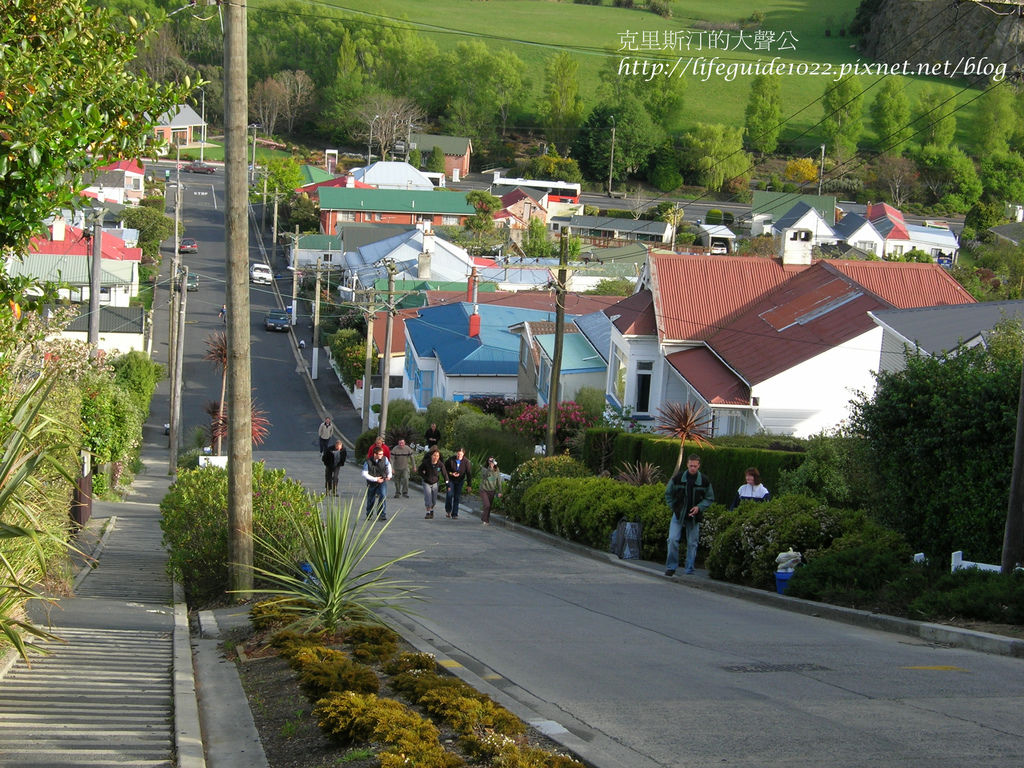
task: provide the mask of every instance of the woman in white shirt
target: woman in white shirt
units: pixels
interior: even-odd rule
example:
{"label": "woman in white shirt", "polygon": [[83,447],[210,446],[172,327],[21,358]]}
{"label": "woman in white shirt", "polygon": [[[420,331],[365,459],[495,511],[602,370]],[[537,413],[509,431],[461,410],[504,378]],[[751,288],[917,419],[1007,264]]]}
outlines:
{"label": "woman in white shirt", "polygon": [[770,493],[766,487],[761,484],[760,474],[757,468],[751,467],[745,470],[745,484],[740,486],[734,499],[729,508],[730,510],[735,509],[742,501],[749,501],[766,502],[770,497]]}

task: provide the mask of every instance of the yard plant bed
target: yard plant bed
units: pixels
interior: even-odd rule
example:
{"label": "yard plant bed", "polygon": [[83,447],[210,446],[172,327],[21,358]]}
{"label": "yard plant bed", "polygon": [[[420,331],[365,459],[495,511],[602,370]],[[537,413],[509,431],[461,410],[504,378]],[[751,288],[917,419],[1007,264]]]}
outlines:
{"label": "yard plant bed", "polygon": [[[565,755],[554,742],[529,728],[509,712],[437,666],[429,655],[418,653],[390,630],[347,628],[355,636],[313,637],[272,628],[249,629],[232,632],[223,646],[236,664],[270,768],[324,768],[343,765],[357,768],[402,765],[408,755],[420,768],[494,767],[509,768],[582,768],[582,763]],[[319,723],[328,719],[336,732],[333,738]]]}

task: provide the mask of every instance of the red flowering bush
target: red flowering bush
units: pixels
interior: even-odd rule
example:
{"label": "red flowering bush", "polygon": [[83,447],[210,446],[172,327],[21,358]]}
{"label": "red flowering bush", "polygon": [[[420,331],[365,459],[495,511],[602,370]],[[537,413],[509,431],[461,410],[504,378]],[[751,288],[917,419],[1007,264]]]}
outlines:
{"label": "red flowering bush", "polygon": [[[506,409],[506,416],[501,423],[505,429],[528,438],[535,444],[542,444],[546,442],[548,414],[548,407],[525,403],[518,403]],[[585,412],[579,405],[571,401],[564,401],[557,404],[557,418],[555,434],[555,448],[557,453],[566,450],[569,442],[574,435],[594,425],[596,420]]]}

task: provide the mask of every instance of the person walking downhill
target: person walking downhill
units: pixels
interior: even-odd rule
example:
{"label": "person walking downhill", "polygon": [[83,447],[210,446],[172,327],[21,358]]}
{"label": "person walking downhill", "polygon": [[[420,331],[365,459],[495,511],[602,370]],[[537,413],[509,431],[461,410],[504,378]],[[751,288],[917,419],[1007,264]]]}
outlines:
{"label": "person walking downhill", "polygon": [[490,512],[494,499],[501,496],[503,485],[503,479],[495,457],[489,457],[480,473],[479,486],[479,494],[481,498],[481,520],[484,525],[489,525]]}
{"label": "person walking downhill", "polygon": [[336,496],[340,470],[347,460],[347,451],[340,439],[335,441],[334,445],[322,454],[322,460],[325,467],[325,483],[327,495]]}
{"label": "person walking downhill", "polygon": [[330,418],[328,415],[318,427],[319,450],[322,455],[332,443],[334,436]]}
{"label": "person walking downhill", "polygon": [[433,447],[439,444],[441,439],[441,433],[436,423],[431,423],[429,428],[426,431],[424,437],[428,449]]}
{"label": "person walking downhill", "polygon": [[392,476],[392,469],[390,461],[385,457],[381,447],[375,447],[372,457],[367,459],[363,466],[362,475],[367,484],[366,503],[366,515],[368,519],[376,512],[379,520],[386,520],[387,482]]}
{"label": "person walking downhill", "polygon": [[685,570],[686,574],[693,574],[699,538],[700,523],[706,510],[714,501],[714,493],[710,479],[699,471],[701,461],[698,455],[690,455],[687,460],[686,471],[678,473],[669,480],[665,492],[665,499],[673,514],[671,518],[668,539],[668,552],[665,575],[670,577],[674,575],[678,566],[680,538],[684,529],[686,534],[686,549]]}
{"label": "person walking downhill", "polygon": [[434,519],[434,509],[437,503],[439,478],[444,477],[446,483],[450,483],[446,468],[441,458],[440,451],[435,447],[424,456],[417,470],[423,482],[424,503],[426,510],[425,519]]}
{"label": "person walking downhill", "polygon": [[471,480],[471,467],[469,459],[465,457],[465,450],[460,447],[453,456],[448,459],[445,465],[449,481],[445,500],[446,518],[458,519],[460,501],[463,490],[470,490]]}
{"label": "person walking downhill", "polygon": [[404,438],[399,438],[398,442],[391,450],[391,458],[394,475],[395,498],[401,497],[408,498],[409,477],[411,466],[411,458],[414,454],[413,449],[407,445]]}

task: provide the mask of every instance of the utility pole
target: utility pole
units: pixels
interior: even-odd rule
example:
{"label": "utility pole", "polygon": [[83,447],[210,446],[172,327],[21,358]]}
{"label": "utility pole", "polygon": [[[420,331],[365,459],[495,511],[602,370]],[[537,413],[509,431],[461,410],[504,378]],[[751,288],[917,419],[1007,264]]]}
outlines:
{"label": "utility pole", "polygon": [[314,304],[312,363],[311,378],[317,381],[318,375],[319,339],[320,323],[321,266],[321,261],[318,257],[316,268]]}
{"label": "utility pole", "polygon": [[[174,211],[174,249],[170,279],[169,345],[168,350],[168,365],[172,383],[177,378],[178,318],[180,311],[180,291],[176,290],[181,260],[180,251],[181,194],[180,171],[180,146],[176,155],[175,206]],[[177,413],[176,390],[172,385],[170,398],[169,431],[169,441],[172,448],[169,457],[168,475],[177,475],[177,446],[179,441]]]}
{"label": "utility pole", "polygon": [[565,299],[567,279],[568,253],[568,239],[570,231],[566,226],[561,233],[560,259],[556,287],[556,304],[555,337],[548,400],[548,415],[546,449],[546,456],[553,456],[555,449],[555,436],[558,414],[560,376],[565,330]]}
{"label": "utility pole", "polygon": [[276,253],[278,237],[278,214],[279,196],[277,190],[275,189],[273,204],[272,238],[271,262],[273,264],[276,257]]}
{"label": "utility pole", "polygon": [[394,319],[394,301],[396,264],[390,259],[385,262],[388,278],[387,301],[386,307],[387,316],[384,347],[381,368],[382,386],[379,434],[385,434],[387,425],[391,353]]}
{"label": "utility pole", "polygon": [[105,210],[101,207],[96,207],[94,211],[92,243],[92,257],[90,278],[88,342],[91,347],[91,354],[94,358],[98,355],[101,283],[102,269],[102,222]]}
{"label": "utility pole", "polygon": [[247,116],[247,41],[246,0],[235,0],[221,6],[224,15],[225,37],[224,72],[226,151],[226,195],[225,222],[227,293],[228,401],[228,489],[229,585],[232,590],[251,590],[253,583],[251,372],[250,365],[250,308],[248,284],[249,240],[247,221],[248,180],[246,164]]}
{"label": "utility pole", "polygon": [[173,407],[172,420],[173,430],[169,453],[171,466],[176,468],[178,455],[179,435],[181,428],[181,405],[183,378],[184,335],[187,301],[187,290],[188,268],[186,264],[183,268],[179,292],[180,296],[180,303],[177,320],[177,334],[178,342],[175,354],[174,377],[171,382]]}
{"label": "utility pole", "polygon": [[1014,457],[1007,517],[1005,527],[1001,563],[1001,574],[1011,574],[1016,567],[1024,561],[1024,368],[1022,368],[1016,430]]}
{"label": "utility pole", "polygon": [[374,295],[373,289],[369,289],[365,292],[366,310],[366,322],[367,330],[364,369],[362,415],[362,431],[366,432],[369,428],[370,401],[372,392],[373,333],[374,315],[373,301]]}
{"label": "utility pole", "polygon": [[614,114],[611,117],[611,145],[609,165],[608,188],[608,196],[612,197],[612,181],[614,157],[615,141],[615,134],[616,128]]}
{"label": "utility pole", "polygon": [[820,146],[821,154],[819,168],[819,174],[817,194],[820,196],[822,193],[823,171],[824,158],[825,150],[825,143]]}
{"label": "utility pole", "polygon": [[260,228],[261,236],[265,234],[266,207],[267,197],[267,192],[268,174],[264,172],[263,177],[262,199],[261,212],[261,219]]}
{"label": "utility pole", "polygon": [[291,324],[294,328],[297,324],[297,301],[298,287],[301,276],[297,263],[297,249],[299,239],[298,226],[296,226],[296,231],[293,237],[293,246],[291,264],[293,277],[291,305]]}

